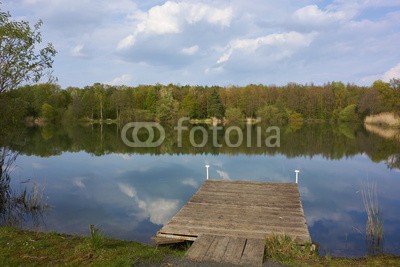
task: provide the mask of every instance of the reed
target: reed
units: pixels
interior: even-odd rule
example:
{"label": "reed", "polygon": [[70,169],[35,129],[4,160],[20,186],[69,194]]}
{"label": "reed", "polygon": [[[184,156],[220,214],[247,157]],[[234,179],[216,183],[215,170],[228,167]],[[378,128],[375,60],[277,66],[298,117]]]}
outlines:
{"label": "reed", "polygon": [[368,253],[370,255],[378,255],[383,253],[384,229],[384,223],[382,213],[379,206],[378,199],[377,187],[376,183],[372,183],[367,180],[362,186],[361,193],[365,210],[367,214],[366,233],[366,238]]}
{"label": "reed", "polygon": [[48,200],[43,198],[44,194],[44,185],[42,188],[35,180],[30,191],[26,187],[21,191],[13,189],[10,185],[11,181],[11,175],[16,160],[19,154],[10,150],[8,147],[1,147],[0,150],[0,225],[19,226],[25,222],[31,223],[35,226],[39,225],[43,218],[43,213],[47,210],[48,206],[46,200]]}
{"label": "reed", "polygon": [[399,116],[394,113],[384,112],[386,113],[382,113],[375,115],[367,116],[365,119],[365,124],[379,125],[387,127],[398,128],[400,128],[400,116]]}
{"label": "reed", "polygon": [[29,210],[46,210],[48,207],[47,203],[47,199],[43,199],[45,186],[41,186],[35,181],[34,180],[30,195],[29,193],[28,195],[25,188],[23,196],[24,195],[25,196],[24,203],[25,207]]}
{"label": "reed", "polygon": [[90,226],[90,244],[93,250],[97,250],[101,248],[103,245],[105,241],[105,237],[102,231],[94,226],[92,223]]}

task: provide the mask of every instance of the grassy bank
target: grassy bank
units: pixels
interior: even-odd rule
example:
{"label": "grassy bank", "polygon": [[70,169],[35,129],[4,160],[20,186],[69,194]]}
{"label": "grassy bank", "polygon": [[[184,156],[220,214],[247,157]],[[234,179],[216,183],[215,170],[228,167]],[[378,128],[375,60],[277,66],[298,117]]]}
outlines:
{"label": "grassy bank", "polygon": [[131,266],[135,264],[149,264],[162,265],[166,258],[174,258],[181,259],[186,251],[183,249],[167,247],[151,247],[140,243],[109,239],[104,237],[100,234],[96,234],[91,237],[83,237],[73,236],[55,233],[39,233],[19,230],[14,228],[6,227],[0,227],[0,266],[23,266],[27,265],[52,266],[62,265],[85,266],[89,265],[100,266]]}
{"label": "grassy bank", "polygon": [[267,239],[265,255],[265,261],[274,262],[281,264],[284,266],[358,266],[400,266],[400,257],[389,255],[383,255],[371,257],[366,257],[353,259],[349,258],[336,258],[328,256],[323,256],[325,257],[318,256],[317,252],[312,244],[298,245],[291,238],[284,236],[274,236]]}
{"label": "grassy bank", "polygon": [[[125,266],[140,265],[165,266],[191,266],[192,263],[183,260],[188,245],[177,247],[165,246],[153,247],[135,242],[116,240],[107,238],[96,232],[90,237],[83,237],[52,233],[38,233],[30,231],[24,231],[9,227],[0,227],[0,266],[57,266],[61,265],[78,266]],[[265,261],[276,262],[285,266],[400,266],[400,257],[385,255],[355,259],[324,257],[319,257],[311,245],[301,246],[297,245],[289,238],[276,236],[267,240]]]}

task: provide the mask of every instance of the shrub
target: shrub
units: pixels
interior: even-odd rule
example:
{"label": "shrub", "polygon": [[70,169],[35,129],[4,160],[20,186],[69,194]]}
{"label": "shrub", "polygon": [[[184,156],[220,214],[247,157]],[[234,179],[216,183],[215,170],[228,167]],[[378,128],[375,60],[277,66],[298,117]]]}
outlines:
{"label": "shrub", "polygon": [[353,104],[346,107],[340,111],[338,116],[339,120],[340,121],[345,122],[349,122],[358,121],[359,119],[359,118],[356,111],[357,107],[355,104]]}
{"label": "shrub", "polygon": [[244,120],[245,118],[241,110],[242,109],[236,108],[230,108],[226,110],[225,115],[226,120],[230,123],[236,123]]}
{"label": "shrub", "polygon": [[286,111],[281,109],[278,109],[276,106],[272,105],[266,105],[258,110],[257,113],[258,116],[261,117],[262,121],[267,123],[274,124],[286,124],[288,121],[288,115]]}

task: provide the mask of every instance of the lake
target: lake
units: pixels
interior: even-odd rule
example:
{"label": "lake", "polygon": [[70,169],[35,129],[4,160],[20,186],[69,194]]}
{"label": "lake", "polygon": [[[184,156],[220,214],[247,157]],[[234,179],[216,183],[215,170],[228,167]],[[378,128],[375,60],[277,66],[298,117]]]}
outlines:
{"label": "lake", "polygon": [[[9,136],[1,139],[2,144],[19,153],[12,174],[11,185],[14,191],[32,187],[35,181],[43,191],[43,199],[50,207],[37,217],[23,216],[18,223],[21,227],[72,234],[89,235],[89,224],[94,224],[108,236],[116,238],[150,243],[150,238],[186,203],[202,184],[206,176],[205,165],[210,165],[210,177],[214,179],[246,180],[284,182],[295,182],[295,169],[300,170],[299,187],[305,214],[312,240],[318,244],[320,255],[345,256],[362,256],[371,252],[371,240],[365,235],[368,218],[361,193],[370,190],[377,199],[374,205],[380,210],[380,218],[384,226],[383,251],[400,255],[400,142],[392,139],[386,139],[368,131],[361,125],[344,124],[340,125],[320,123],[280,128],[280,147],[248,146],[246,142],[250,135],[252,144],[258,139],[255,125],[250,133],[246,131],[246,126],[242,126],[245,141],[236,147],[229,147],[224,140],[226,128],[216,133],[217,140],[221,147],[217,147],[210,142],[214,134],[209,126],[204,125],[209,141],[201,147],[193,147],[190,143],[190,129],[183,131],[182,146],[178,145],[177,132],[171,127],[165,127],[166,138],[160,146],[148,148],[141,147],[133,148],[126,145],[121,139],[121,127],[114,125],[21,127],[9,130]],[[201,130],[192,135],[197,144],[202,142]],[[233,143],[240,139],[236,136],[232,136]],[[266,138],[264,131],[261,138]]]}

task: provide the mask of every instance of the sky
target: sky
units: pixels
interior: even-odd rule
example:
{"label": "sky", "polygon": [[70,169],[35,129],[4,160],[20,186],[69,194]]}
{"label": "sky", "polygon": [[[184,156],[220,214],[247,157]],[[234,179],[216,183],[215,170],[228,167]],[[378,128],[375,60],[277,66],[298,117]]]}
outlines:
{"label": "sky", "polygon": [[387,81],[395,77],[400,78],[400,0],[336,0],[332,1],[316,0],[279,1],[265,0],[244,1],[240,0],[195,0],[147,1],[126,0],[5,0],[0,8],[11,13],[13,18],[26,20],[33,23],[41,19],[44,23],[41,30],[44,41],[53,43],[58,52],[54,65],[54,74],[62,87],[73,86],[83,87],[98,82],[113,85],[165,84],[214,85],[224,86],[254,84],[283,85],[289,82],[322,84],[332,81],[340,81],[362,85],[371,85],[373,81],[380,79]]}

